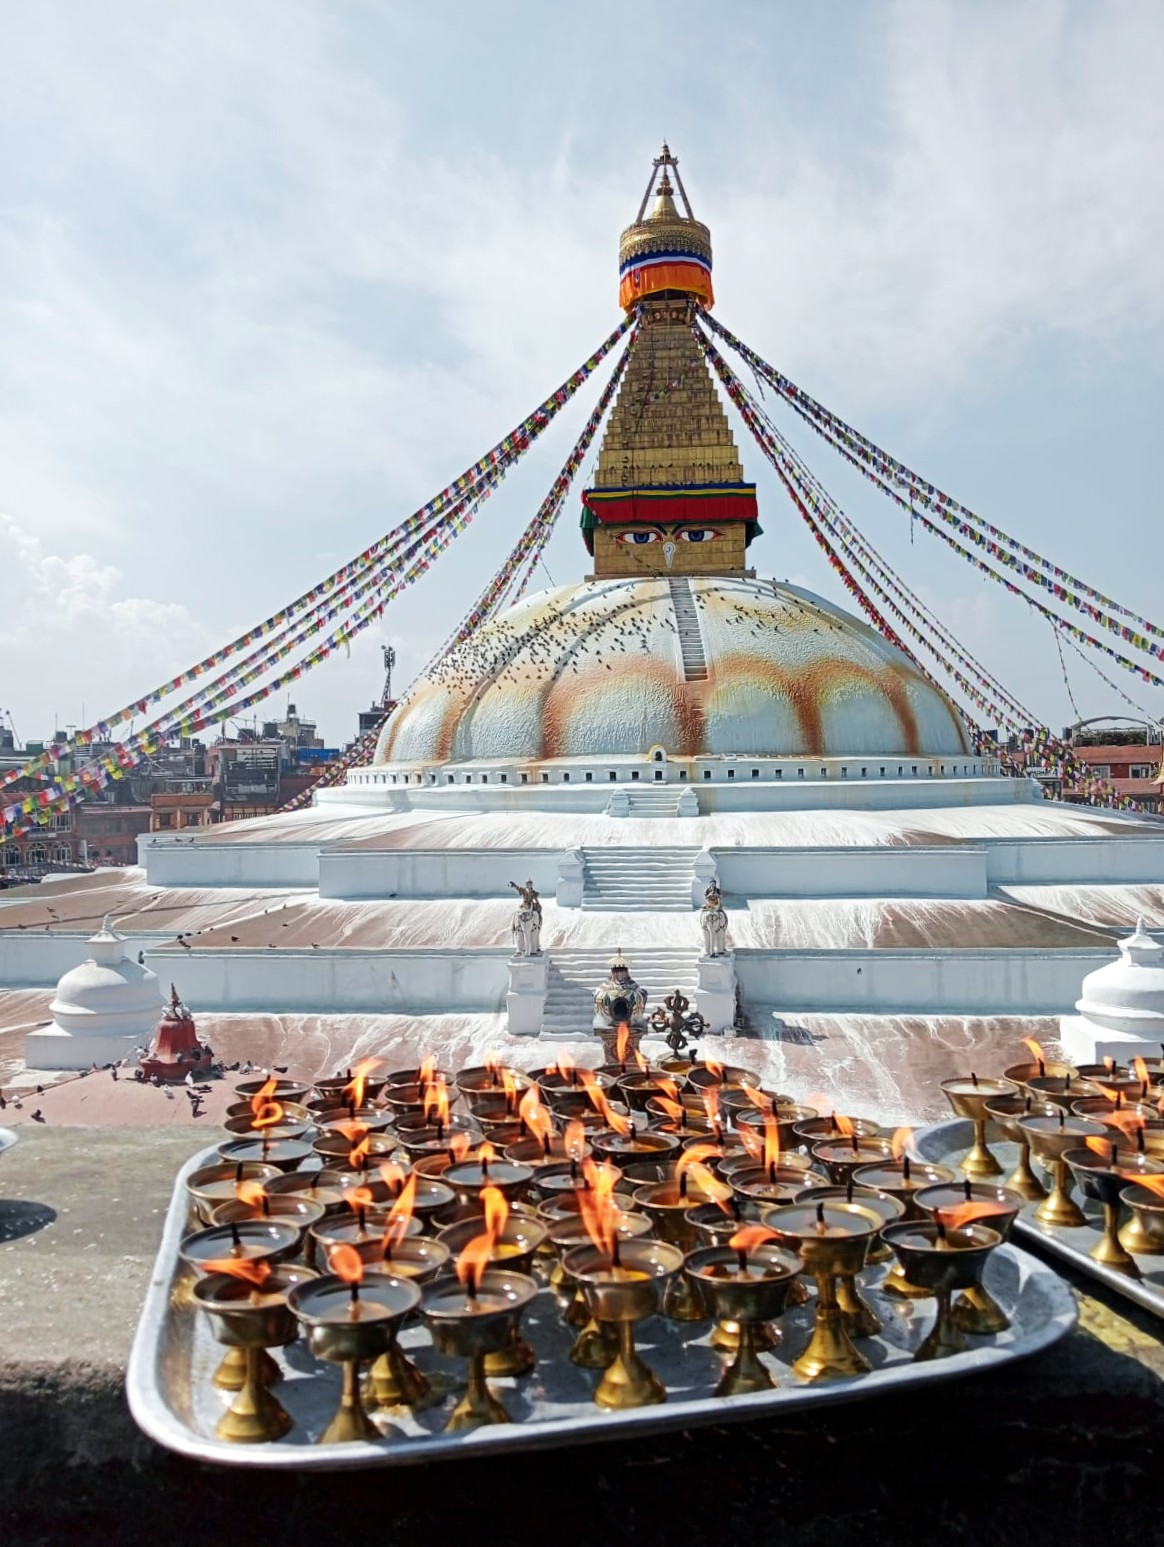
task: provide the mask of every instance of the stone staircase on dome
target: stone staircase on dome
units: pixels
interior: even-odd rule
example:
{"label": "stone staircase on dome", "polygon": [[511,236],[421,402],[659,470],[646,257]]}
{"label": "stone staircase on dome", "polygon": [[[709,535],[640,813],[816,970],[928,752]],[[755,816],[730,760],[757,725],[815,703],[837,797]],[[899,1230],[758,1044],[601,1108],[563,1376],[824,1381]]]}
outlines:
{"label": "stone staircase on dome", "polygon": [[637,848],[625,847],[583,848],[585,871],[581,908],[586,911],[626,912],[691,912],[693,906],[694,862],[699,852],[698,848],[662,847]]}
{"label": "stone staircase on dome", "polygon": [[681,577],[668,577],[668,584],[671,595],[685,678],[687,682],[706,681],[709,676],[698,615],[689,581]]}
{"label": "stone staircase on dome", "polygon": [[[550,952],[547,998],[543,1017],[542,1034],[549,1037],[582,1039],[591,1032],[594,992],[608,975],[612,949],[556,949]],[[648,993],[648,1012],[678,988],[694,1002],[697,983],[699,946],[694,940],[690,947],[653,947],[628,950],[626,954],[634,977]]]}
{"label": "stone staircase on dome", "polygon": [[647,818],[676,818],[699,814],[696,792],[688,786],[645,785],[638,787],[623,784],[612,793],[605,809],[607,816]]}

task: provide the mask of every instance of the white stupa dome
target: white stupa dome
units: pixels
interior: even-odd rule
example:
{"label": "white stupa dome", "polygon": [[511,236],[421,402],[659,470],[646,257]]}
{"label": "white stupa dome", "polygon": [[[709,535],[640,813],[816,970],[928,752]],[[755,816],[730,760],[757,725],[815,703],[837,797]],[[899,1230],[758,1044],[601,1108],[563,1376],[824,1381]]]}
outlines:
{"label": "white stupa dome", "polygon": [[60,977],[50,1009],[55,1027],[71,1036],[88,1039],[106,1037],[149,1044],[164,1003],[158,976],[125,953],[125,937],[116,932],[107,917],[100,932],[88,941],[91,957]]}
{"label": "white stupa dome", "polygon": [[957,710],[908,657],[872,629],[811,593],[785,583],[726,575],[595,580],[530,596],[474,633],[413,686],[387,723],[377,748],[376,762],[392,764],[640,755],[659,745],[674,757],[715,756],[965,755],[971,752],[970,737]]}
{"label": "white stupa dome", "polygon": [[1119,942],[1120,958],[1087,975],[1083,980],[1081,996],[1076,1005],[1079,1014],[1094,1024],[1153,1042],[1164,1042],[1164,948],[1146,930],[1141,918],[1133,934]]}

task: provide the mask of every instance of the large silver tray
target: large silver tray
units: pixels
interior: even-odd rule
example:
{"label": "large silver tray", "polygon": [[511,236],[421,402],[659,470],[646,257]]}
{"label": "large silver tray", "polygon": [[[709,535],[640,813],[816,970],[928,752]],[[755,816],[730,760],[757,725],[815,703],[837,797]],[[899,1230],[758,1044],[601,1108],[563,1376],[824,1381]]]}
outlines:
{"label": "large silver tray", "polygon": [[[1076,1188],[1075,1197],[1089,1221],[1087,1225],[1070,1229],[1045,1227],[1033,1218],[1037,1203],[1027,1203],[1012,1226],[1012,1235],[1038,1243],[1041,1249],[1056,1256],[1156,1315],[1164,1318],[1164,1256],[1132,1255],[1143,1276],[1134,1280],[1088,1255],[1102,1236],[1102,1206],[1081,1196]],[[967,1120],[951,1120],[919,1131],[916,1138],[921,1158],[956,1168],[972,1142],[972,1123]],[[990,1148],[1008,1173],[1019,1161],[1019,1147],[1013,1143],[988,1137]]]}
{"label": "large silver tray", "polygon": [[[443,1435],[447,1404],[390,1423],[386,1441],[317,1447],[313,1442],[338,1404],[339,1374],[315,1361],[301,1342],[275,1354],[286,1375],[276,1392],[297,1426],[283,1441],[235,1446],[216,1439],[213,1430],[225,1402],[209,1379],[224,1350],[211,1339],[206,1319],[190,1302],[187,1273],[176,1252],[188,1228],[185,1175],[214,1157],[212,1149],[190,1160],[179,1175],[131,1355],[126,1383],[130,1406],[138,1425],[155,1441],[188,1457],[224,1464],[269,1468],[332,1469],[409,1464],[477,1453],[529,1449],[756,1417],[856,1400],[982,1371],[1044,1349],[1071,1330],[1077,1315],[1070,1289],[1039,1261],[1008,1245],[992,1256],[987,1283],[1014,1319],[1012,1330],[997,1337],[976,1339],[969,1353],[916,1365],[910,1358],[933,1318],[933,1301],[890,1301],[875,1289],[886,1268],[869,1271],[869,1297],[886,1323],[884,1334],[861,1345],[876,1367],[866,1376],[815,1386],[802,1384],[787,1367],[807,1341],[812,1307],[802,1307],[781,1319],[784,1336],[777,1355],[767,1356],[779,1385],[773,1392],[720,1400],[711,1395],[722,1364],[708,1344],[709,1325],[683,1326],[655,1317],[639,1328],[639,1346],[670,1392],[666,1405],[606,1414],[590,1400],[596,1375],[569,1364],[567,1334],[549,1293],[540,1295],[523,1322],[523,1332],[540,1356],[537,1370],[525,1379],[494,1381],[515,1422],[456,1436]],[[462,1367],[435,1354],[423,1326],[407,1329],[400,1339],[424,1369],[461,1377]]]}

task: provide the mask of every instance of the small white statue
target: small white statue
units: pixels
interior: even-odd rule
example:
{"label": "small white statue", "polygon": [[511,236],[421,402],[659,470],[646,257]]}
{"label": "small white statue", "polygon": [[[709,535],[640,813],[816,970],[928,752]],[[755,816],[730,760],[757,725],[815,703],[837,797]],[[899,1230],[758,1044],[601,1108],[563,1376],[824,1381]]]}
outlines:
{"label": "small white statue", "polygon": [[537,903],[535,892],[533,907],[524,897],[521,905],[513,916],[511,928],[517,954],[524,957],[532,957],[540,955],[540,930],[542,922],[541,905]]}
{"label": "small white statue", "polygon": [[700,923],[703,935],[704,955],[708,957],[717,957],[727,954],[727,917],[722,905],[721,893],[716,882],[712,881],[705,891],[705,901],[700,913]]}

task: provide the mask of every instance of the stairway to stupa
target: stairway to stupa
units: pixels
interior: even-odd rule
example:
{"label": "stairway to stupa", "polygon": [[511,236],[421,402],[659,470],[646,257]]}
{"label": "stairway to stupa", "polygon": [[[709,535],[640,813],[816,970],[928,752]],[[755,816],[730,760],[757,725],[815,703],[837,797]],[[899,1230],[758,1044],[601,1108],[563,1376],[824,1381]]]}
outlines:
{"label": "stairway to stupa", "polygon": [[[615,947],[601,949],[556,949],[550,952],[548,990],[542,1029],[544,1035],[583,1037],[591,1033],[594,993],[609,975],[609,963]],[[694,939],[689,947],[628,947],[625,954],[633,977],[648,993],[648,1012],[677,988],[694,1002],[698,970],[699,943]]]}
{"label": "stairway to stupa", "polygon": [[694,862],[699,852],[695,847],[609,847],[582,849],[585,864],[582,909],[589,911],[616,911],[691,912],[693,905]]}

